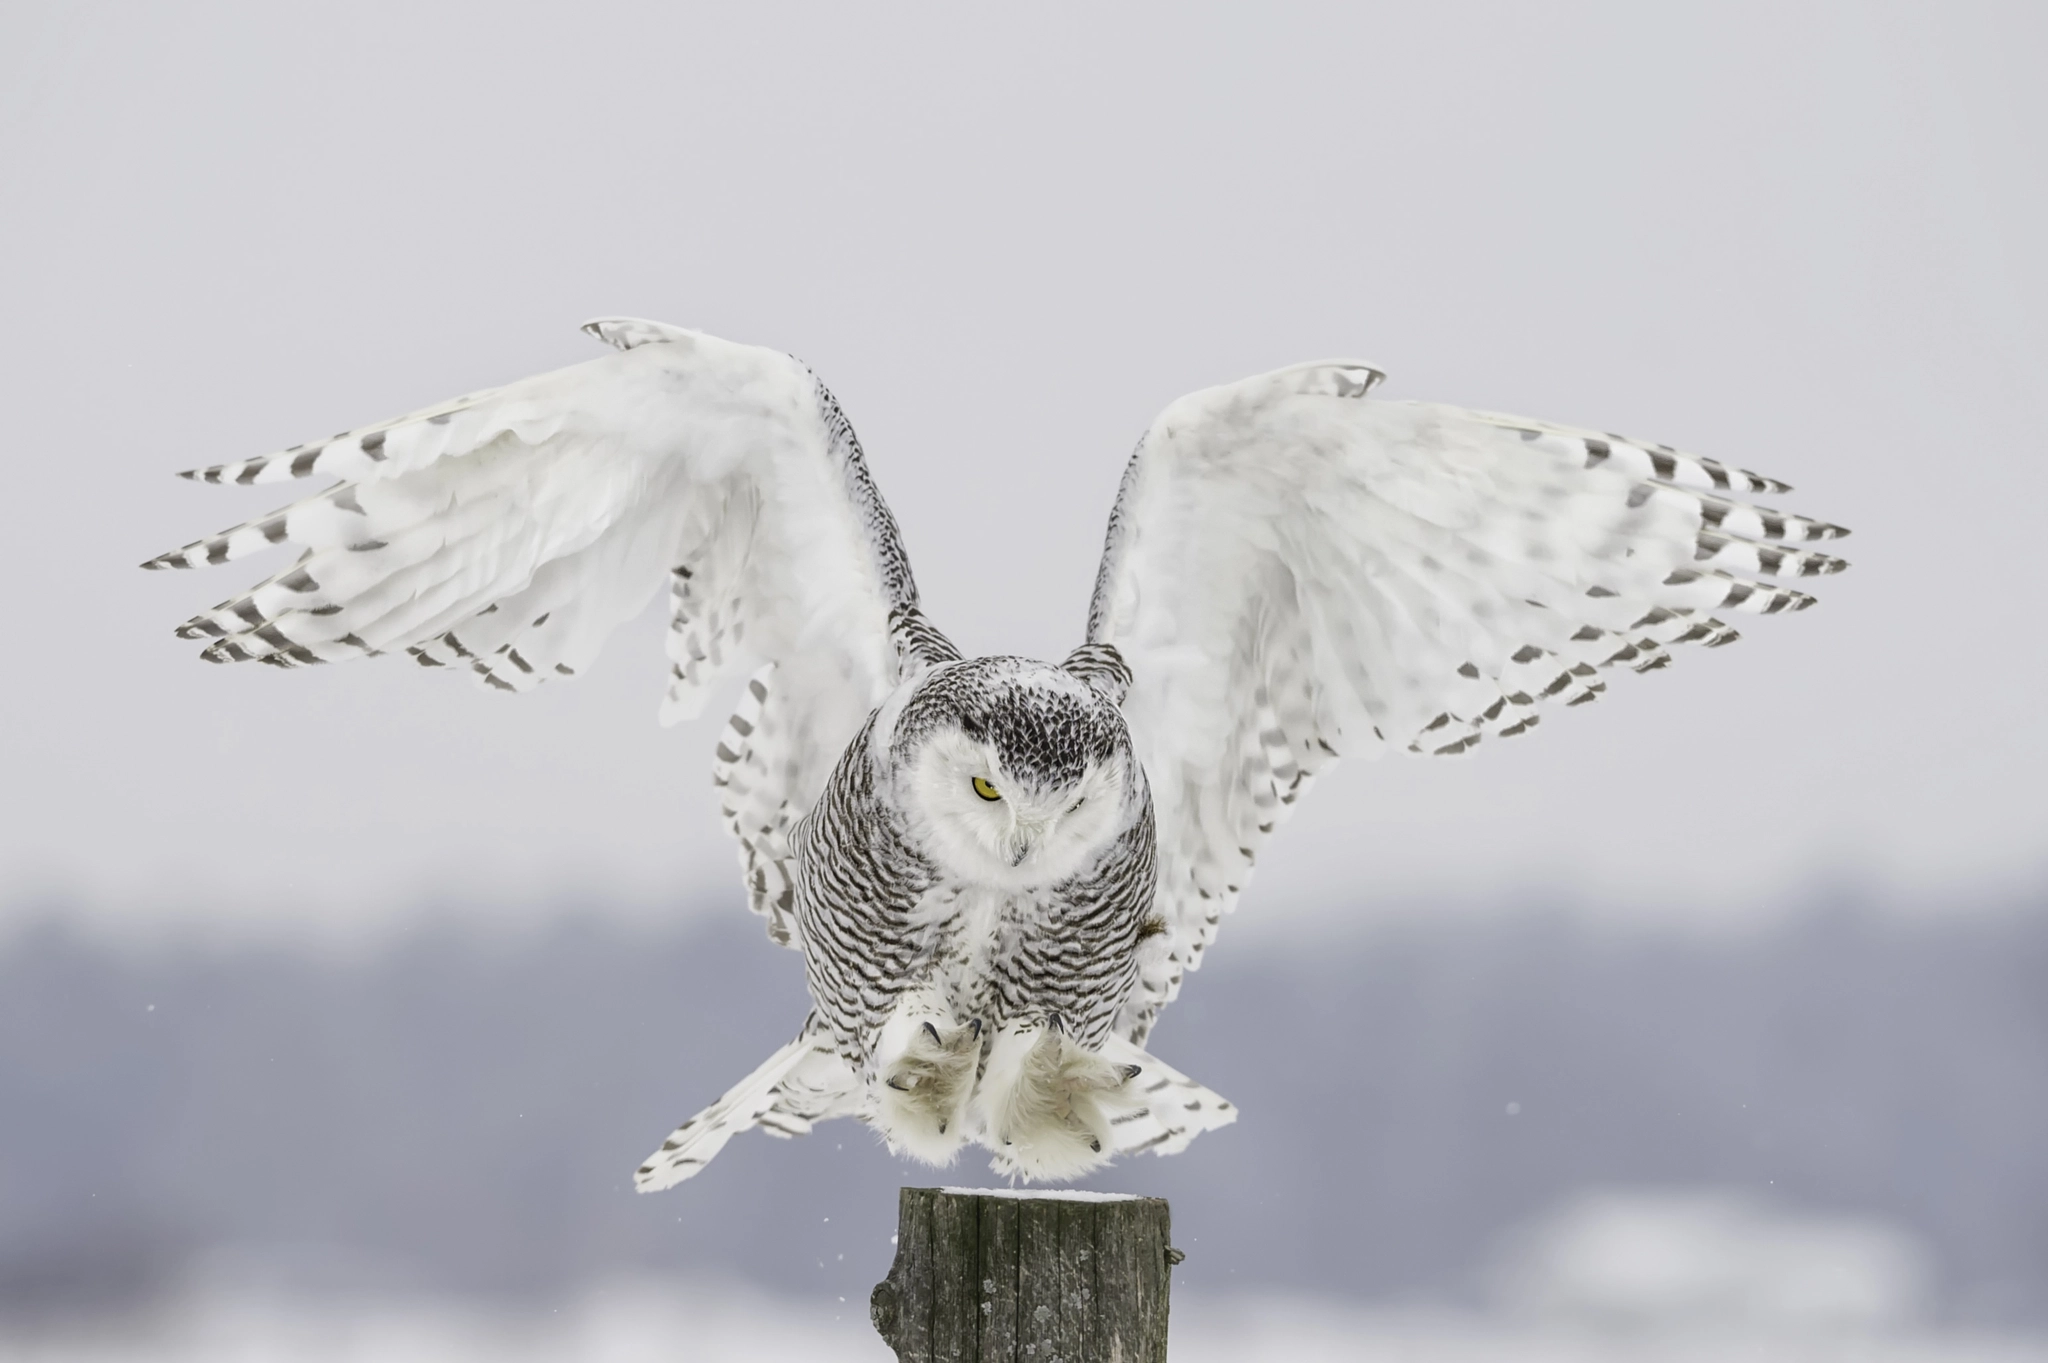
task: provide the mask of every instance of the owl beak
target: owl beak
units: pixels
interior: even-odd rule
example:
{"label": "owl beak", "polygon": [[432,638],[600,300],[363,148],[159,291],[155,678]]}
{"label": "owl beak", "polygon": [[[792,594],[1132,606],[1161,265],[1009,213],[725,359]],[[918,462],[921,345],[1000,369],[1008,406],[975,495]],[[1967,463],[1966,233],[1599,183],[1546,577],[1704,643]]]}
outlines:
{"label": "owl beak", "polygon": [[1048,826],[1047,822],[1034,818],[1019,818],[1013,823],[1009,836],[1010,864],[1014,867],[1020,866],[1026,860],[1040,838],[1046,833]]}

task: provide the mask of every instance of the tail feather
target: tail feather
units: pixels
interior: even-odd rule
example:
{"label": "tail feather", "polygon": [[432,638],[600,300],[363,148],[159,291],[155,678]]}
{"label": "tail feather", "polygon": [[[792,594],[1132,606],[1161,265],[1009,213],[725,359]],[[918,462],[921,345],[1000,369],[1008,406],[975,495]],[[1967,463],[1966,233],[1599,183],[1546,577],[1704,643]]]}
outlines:
{"label": "tail feather", "polygon": [[1238,1113],[1234,1105],[1132,1042],[1113,1036],[1101,1046],[1100,1056],[1117,1064],[1139,1065],[1141,1071],[1130,1083],[1145,1098],[1144,1106],[1112,1119],[1115,1155],[1127,1155],[1147,1151],[1164,1156],[1184,1151],[1198,1135],[1235,1123]]}
{"label": "tail feather", "polygon": [[759,1125],[778,1137],[806,1134],[815,1122],[856,1112],[861,1088],[852,1069],[819,1032],[808,1026],[798,1038],[787,1044],[710,1106],[681,1124],[634,1173],[635,1190],[644,1193],[662,1190],[694,1176],[737,1134]]}

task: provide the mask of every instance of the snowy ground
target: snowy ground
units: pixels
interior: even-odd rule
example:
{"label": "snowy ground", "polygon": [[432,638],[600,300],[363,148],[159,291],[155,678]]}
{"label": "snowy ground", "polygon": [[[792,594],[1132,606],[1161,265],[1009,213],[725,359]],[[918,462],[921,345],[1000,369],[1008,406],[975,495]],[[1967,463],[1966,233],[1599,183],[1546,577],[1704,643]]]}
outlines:
{"label": "snowy ground", "polygon": [[[886,1362],[892,1357],[867,1325],[864,1303],[801,1305],[729,1285],[697,1284],[685,1290],[619,1287],[591,1294],[566,1307],[496,1312],[444,1302],[353,1304],[223,1295],[127,1323],[0,1334],[0,1358],[21,1363],[475,1363],[540,1363],[544,1359],[593,1363]],[[1403,1363],[1716,1363],[1731,1359],[1822,1363],[2015,1363],[2048,1359],[2048,1340],[1932,1331],[1640,1324],[1624,1329],[1558,1323],[1514,1324],[1475,1315],[1388,1312],[1328,1301],[1259,1298],[1183,1303],[1176,1308],[1172,1355],[1177,1363],[1276,1361],[1399,1360]]]}

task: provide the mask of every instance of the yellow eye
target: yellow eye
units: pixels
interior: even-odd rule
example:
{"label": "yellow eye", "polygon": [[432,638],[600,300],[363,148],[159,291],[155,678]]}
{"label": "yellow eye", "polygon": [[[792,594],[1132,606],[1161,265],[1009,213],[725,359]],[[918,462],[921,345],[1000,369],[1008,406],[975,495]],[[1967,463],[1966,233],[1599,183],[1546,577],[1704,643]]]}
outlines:
{"label": "yellow eye", "polygon": [[997,789],[983,778],[977,776],[972,779],[972,785],[976,794],[985,801],[998,801],[1001,797]]}

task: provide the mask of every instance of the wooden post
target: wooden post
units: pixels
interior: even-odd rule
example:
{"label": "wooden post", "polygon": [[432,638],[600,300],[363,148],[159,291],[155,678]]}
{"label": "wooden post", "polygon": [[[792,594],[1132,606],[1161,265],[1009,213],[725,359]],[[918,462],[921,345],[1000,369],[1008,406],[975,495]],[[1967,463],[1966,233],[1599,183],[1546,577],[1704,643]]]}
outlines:
{"label": "wooden post", "polygon": [[902,1363],[1165,1363],[1167,1352],[1170,1270],[1183,1256],[1170,1247],[1169,1206],[1164,1199],[1082,1192],[903,1188],[900,1194],[897,1252],[888,1277],[872,1291],[871,1312],[875,1326]]}

